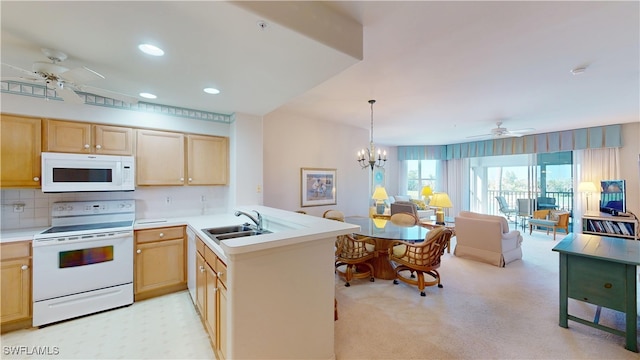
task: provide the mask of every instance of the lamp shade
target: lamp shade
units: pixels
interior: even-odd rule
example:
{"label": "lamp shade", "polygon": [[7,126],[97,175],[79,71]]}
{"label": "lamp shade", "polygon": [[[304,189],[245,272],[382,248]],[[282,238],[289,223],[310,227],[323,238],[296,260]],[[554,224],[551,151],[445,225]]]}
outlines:
{"label": "lamp shade", "polygon": [[421,193],[422,196],[425,197],[431,196],[433,193],[433,192],[430,186],[427,185],[422,188]]}
{"label": "lamp shade", "polygon": [[580,182],[578,188],[578,192],[585,193],[596,193],[597,191],[597,189],[594,183],[592,182]]}
{"label": "lamp shade", "polygon": [[431,198],[429,205],[433,207],[445,208],[449,208],[453,207],[453,206],[449,197],[447,193],[434,193]]}
{"label": "lamp shade", "polygon": [[388,198],[387,192],[386,191],[384,187],[377,187],[374,192],[372,198],[373,199],[379,201],[387,200]]}

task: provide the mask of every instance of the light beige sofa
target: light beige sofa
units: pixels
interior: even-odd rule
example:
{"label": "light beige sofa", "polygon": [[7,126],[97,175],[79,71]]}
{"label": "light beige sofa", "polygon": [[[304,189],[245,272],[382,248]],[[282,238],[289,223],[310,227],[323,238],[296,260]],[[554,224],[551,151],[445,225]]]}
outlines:
{"label": "light beige sofa", "polygon": [[510,231],[508,225],[507,220],[503,217],[476,213],[465,211],[461,211],[455,219],[455,226],[456,246],[454,251],[454,255],[460,257],[488,263],[497,266],[503,267],[508,263],[522,258],[521,244],[523,239],[519,231],[515,230]]}

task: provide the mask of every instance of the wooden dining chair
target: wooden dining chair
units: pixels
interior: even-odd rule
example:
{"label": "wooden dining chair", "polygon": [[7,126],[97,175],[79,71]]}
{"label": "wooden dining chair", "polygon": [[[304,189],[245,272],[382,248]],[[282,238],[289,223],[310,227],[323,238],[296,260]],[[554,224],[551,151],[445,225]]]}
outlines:
{"label": "wooden dining chair", "polygon": [[389,220],[395,225],[399,226],[408,227],[414,226],[418,224],[419,220],[417,216],[411,213],[401,212],[399,213],[392,214]]}
{"label": "wooden dining chair", "polygon": [[351,279],[370,278],[370,282],[374,282],[374,268],[368,261],[378,255],[375,249],[375,243],[373,239],[367,237],[357,238],[353,234],[338,236],[335,245],[335,270],[340,277],[344,278],[346,287],[349,287]]}
{"label": "wooden dining chair", "polygon": [[[444,227],[438,227],[428,232],[423,242],[415,243],[400,241],[393,241],[392,253],[389,254],[391,260],[395,265],[396,278],[393,283],[398,285],[398,280],[418,287],[421,296],[426,296],[425,287],[436,285],[442,289],[440,274],[436,269],[440,267],[441,260],[445,247],[449,240],[452,234],[451,230]],[[434,279],[430,281],[425,280],[425,273]],[[409,277],[402,275],[407,271],[411,274]],[[413,278],[413,272],[417,273]]]}
{"label": "wooden dining chair", "polygon": [[340,221],[344,221],[345,217],[344,213],[342,211],[336,210],[326,210],[323,214],[323,218],[331,219]]}

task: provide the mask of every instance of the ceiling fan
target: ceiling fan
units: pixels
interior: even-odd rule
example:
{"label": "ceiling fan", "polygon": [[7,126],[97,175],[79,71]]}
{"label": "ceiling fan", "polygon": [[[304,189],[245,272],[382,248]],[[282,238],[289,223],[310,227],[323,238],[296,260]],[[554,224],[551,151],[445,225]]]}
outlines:
{"label": "ceiling fan", "polygon": [[126,103],[135,104],[139,101],[137,98],[132,96],[90,86],[84,84],[87,82],[106,78],[102,75],[84,66],[72,69],[70,69],[58,64],[68,58],[66,54],[60,51],[44,48],[40,49],[51,62],[45,62],[37,61],[33,63],[32,70],[23,69],[19,67],[4,63],[1,64],[24,74],[17,78],[2,78],[5,80],[29,81],[43,84],[49,89],[56,90],[56,93],[65,101],[81,104],[85,101],[75,92],[82,92],[122,101]]}
{"label": "ceiling fan", "polygon": [[527,128],[515,130],[509,130],[506,128],[501,126],[503,121],[496,122],[497,127],[492,129],[491,129],[490,133],[486,134],[467,136],[467,138],[497,138],[516,137],[520,137],[528,133],[535,131],[535,128]]}

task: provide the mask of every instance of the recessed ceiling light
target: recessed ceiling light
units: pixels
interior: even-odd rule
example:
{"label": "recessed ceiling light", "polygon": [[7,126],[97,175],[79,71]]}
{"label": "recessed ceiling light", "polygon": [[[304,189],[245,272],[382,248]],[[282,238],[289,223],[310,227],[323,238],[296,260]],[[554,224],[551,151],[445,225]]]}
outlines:
{"label": "recessed ceiling light", "polygon": [[143,92],[139,94],[141,97],[149,99],[156,99],[157,97],[156,95],[149,93],[147,93]]}
{"label": "recessed ceiling light", "polygon": [[211,94],[219,94],[220,92],[220,90],[213,88],[205,88],[202,90],[206,93]]}
{"label": "recessed ceiling light", "polygon": [[140,44],[138,47],[141,51],[147,54],[154,56],[162,56],[164,55],[164,51],[158,47],[155,46],[150,44]]}

